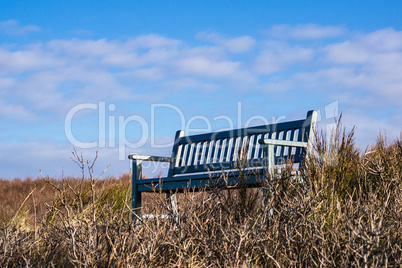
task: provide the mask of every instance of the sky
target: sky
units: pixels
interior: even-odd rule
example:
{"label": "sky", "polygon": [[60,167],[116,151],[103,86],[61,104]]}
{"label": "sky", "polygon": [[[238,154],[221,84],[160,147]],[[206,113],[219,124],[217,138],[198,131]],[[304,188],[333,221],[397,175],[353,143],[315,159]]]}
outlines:
{"label": "sky", "polygon": [[[103,176],[117,176],[130,171],[130,163],[126,156],[131,153],[169,156],[175,131],[182,129],[188,134],[202,133],[224,129],[300,119],[304,118],[309,110],[319,110],[319,129],[326,130],[342,115],[342,123],[349,130],[356,126],[356,142],[363,151],[376,140],[380,132],[385,134],[389,141],[401,137],[402,118],[402,1],[236,1],[100,1],[1,0],[0,17],[0,178],[22,178],[44,176],[60,177],[80,175],[80,169],[71,159],[74,149],[85,158],[92,161],[98,151],[94,174],[99,174],[110,165]],[[159,171],[150,165],[147,169]]]}

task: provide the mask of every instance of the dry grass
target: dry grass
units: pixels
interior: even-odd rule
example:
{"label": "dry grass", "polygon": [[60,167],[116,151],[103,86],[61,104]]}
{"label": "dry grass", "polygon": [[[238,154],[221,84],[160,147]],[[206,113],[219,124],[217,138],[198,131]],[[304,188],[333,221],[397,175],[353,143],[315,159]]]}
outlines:
{"label": "dry grass", "polygon": [[170,219],[153,218],[141,220],[140,226],[134,224],[131,218],[130,177],[98,179],[92,177],[89,163],[76,159],[84,167],[84,177],[55,180],[46,178],[6,181],[1,181],[1,194],[0,263],[1,267],[40,266],[77,267],[140,267],[179,266],[202,267],[308,267],[312,266],[329,267],[400,267],[402,263],[402,196],[401,192],[402,156],[402,143],[400,139],[389,144],[381,135],[376,144],[370,151],[360,152],[353,143],[353,133],[346,133],[339,127],[330,141],[322,135],[318,136],[315,149],[302,167],[300,179],[295,179],[290,168],[283,171],[280,177],[273,180],[266,178],[264,182],[268,202],[264,206],[261,196],[261,189],[215,190],[194,193],[190,190],[179,195],[179,214],[176,222],[172,209],[163,194],[146,194],[143,213],[166,214],[173,215]]}

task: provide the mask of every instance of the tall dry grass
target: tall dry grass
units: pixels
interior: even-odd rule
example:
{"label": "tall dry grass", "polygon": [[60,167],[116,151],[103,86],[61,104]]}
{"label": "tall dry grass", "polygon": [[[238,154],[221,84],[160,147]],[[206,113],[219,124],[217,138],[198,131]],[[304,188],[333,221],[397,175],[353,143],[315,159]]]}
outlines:
{"label": "tall dry grass", "polygon": [[130,178],[128,174],[118,178],[94,178],[91,171],[93,163],[85,162],[79,155],[75,159],[84,172],[84,177],[56,180],[48,179],[1,181],[1,190],[16,202],[2,203],[2,225],[0,231],[0,265],[4,267],[37,266],[78,267],[140,267],[179,266],[202,267],[308,267],[312,266],[329,267],[398,267],[402,265],[402,200],[401,187],[402,157],[402,143],[401,138],[389,143],[381,134],[375,145],[365,152],[359,151],[354,143],[353,132],[348,133],[339,126],[332,136],[318,135],[315,147],[301,168],[300,177],[296,178],[291,167],[284,168],[278,178],[265,178],[263,182],[267,201],[264,206],[261,189],[214,190],[194,192],[190,189],[177,197],[179,214],[175,215],[164,194],[146,194],[143,213],[158,215],[167,214],[172,216],[168,219],[160,217],[137,219],[136,225],[131,218]]}

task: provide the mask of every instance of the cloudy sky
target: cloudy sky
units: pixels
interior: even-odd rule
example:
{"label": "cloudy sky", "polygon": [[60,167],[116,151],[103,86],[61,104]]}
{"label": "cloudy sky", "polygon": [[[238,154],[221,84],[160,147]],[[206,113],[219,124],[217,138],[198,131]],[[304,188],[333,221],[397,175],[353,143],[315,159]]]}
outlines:
{"label": "cloudy sky", "polygon": [[99,150],[99,159],[94,173],[99,173],[111,163],[106,175],[118,175],[128,171],[130,166],[127,155],[132,152],[162,155],[169,155],[172,138],[178,129],[184,129],[189,134],[270,122],[299,119],[304,118],[308,110],[317,109],[320,113],[320,128],[324,129],[342,113],[345,126],[349,129],[356,125],[356,141],[362,149],[375,141],[381,130],[391,140],[400,136],[402,122],[402,1],[154,1],[87,1],[16,0],[3,2],[0,13],[0,178],[39,176],[39,169],[43,174],[57,177],[79,174],[79,170],[69,158],[74,148],[90,160]]}

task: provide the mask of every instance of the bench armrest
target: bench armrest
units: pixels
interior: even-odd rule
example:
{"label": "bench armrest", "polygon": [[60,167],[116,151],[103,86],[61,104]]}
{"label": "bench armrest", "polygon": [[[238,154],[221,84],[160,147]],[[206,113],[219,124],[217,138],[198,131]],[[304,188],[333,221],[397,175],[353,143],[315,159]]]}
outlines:
{"label": "bench armrest", "polygon": [[275,161],[274,150],[274,146],[297,147],[302,148],[308,148],[308,143],[306,142],[292,141],[283,140],[269,139],[260,139],[259,142],[262,145],[267,145],[264,149],[267,153],[267,165],[268,171],[272,179],[273,177],[274,179],[274,171]]}
{"label": "bench armrest", "polygon": [[154,156],[150,156],[134,154],[130,154],[129,156],[128,154],[128,158],[132,160],[152,161],[159,162],[170,162],[172,161],[171,157]]}
{"label": "bench armrest", "polygon": [[268,139],[262,139],[258,142],[262,145],[269,145],[284,146],[295,147],[306,148],[308,147],[308,143],[307,142],[291,141],[284,140]]}

